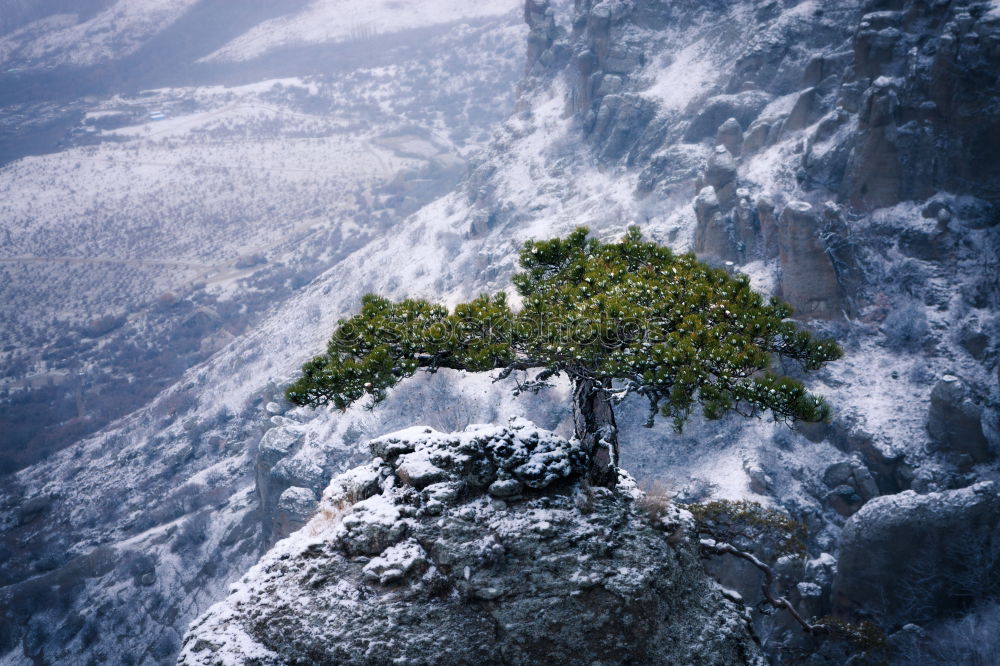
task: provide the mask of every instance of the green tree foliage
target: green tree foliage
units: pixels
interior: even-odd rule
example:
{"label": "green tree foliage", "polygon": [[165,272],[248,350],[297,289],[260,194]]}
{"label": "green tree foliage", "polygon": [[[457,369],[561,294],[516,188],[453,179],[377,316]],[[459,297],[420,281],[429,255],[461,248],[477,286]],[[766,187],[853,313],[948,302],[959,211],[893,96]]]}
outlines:
{"label": "green tree foliage", "polygon": [[772,556],[792,555],[802,557],[806,554],[807,529],[805,524],[795,520],[778,510],[747,500],[716,500],[711,502],[684,506],[694,516],[698,533],[718,541],[728,542],[741,549],[753,551],[763,549],[768,550]]}
{"label": "green tree foliage", "polygon": [[512,279],[523,302],[519,310],[511,309],[505,294],[483,295],[450,311],[441,305],[410,299],[395,303],[375,295],[365,295],[359,315],[339,322],[325,353],[304,364],[302,376],[287,389],[287,400],[299,405],[347,407],[367,395],[375,405],[386,397],[389,388],[420,369],[452,368],[476,372],[498,370],[501,379],[516,371],[538,370],[526,387],[537,389],[552,377],[565,372],[575,384],[587,381],[613,405],[631,393],[645,396],[651,408],[649,426],[656,414],[671,418],[678,430],[699,404],[706,418],[716,419],[731,411],[753,416],[768,411],[781,420],[823,421],[830,409],[822,398],[809,394],[800,382],[770,371],[775,354],[797,360],[809,371],[841,356],[841,349],[832,340],[817,340],[790,321],[790,306],[752,291],[746,276],[734,276],[646,240],[632,227],[620,242],[604,243],[590,237],[582,227],[565,238],[526,242],[519,258],[523,270]]}

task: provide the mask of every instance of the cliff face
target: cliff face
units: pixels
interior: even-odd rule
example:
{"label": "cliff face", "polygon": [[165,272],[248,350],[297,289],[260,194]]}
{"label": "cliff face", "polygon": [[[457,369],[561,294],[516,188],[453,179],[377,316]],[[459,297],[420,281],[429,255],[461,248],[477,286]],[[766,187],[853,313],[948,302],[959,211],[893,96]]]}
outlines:
{"label": "cliff face", "polygon": [[314,663],[362,664],[577,663],[584,654],[588,664],[650,663],[765,664],[742,606],[725,598],[703,572],[690,534],[690,515],[668,505],[645,510],[630,476],[614,492],[585,486],[586,457],[578,442],[565,440],[520,419],[506,427],[476,426],[446,436],[427,428],[413,428],[369,442],[372,461],[335,478],[326,491],[318,513],[300,532],[281,542],[233,589],[232,595],[195,622],[185,639],[180,664],[284,664],[304,660]]}
{"label": "cliff face", "polygon": [[[900,634],[893,660],[958,654],[935,627],[994,599],[991,586],[942,602],[941,586],[987,575],[997,549],[993,540],[970,536],[959,558],[945,536],[906,517],[909,503],[889,501],[899,492],[916,493],[973,535],[996,516],[957,499],[971,483],[995,478],[1000,442],[1000,392],[998,386],[1000,215],[1000,102],[1000,8],[985,1],[703,2],[576,1],[572,8],[531,0],[525,11],[531,34],[522,106],[469,182],[473,237],[487,237],[496,230],[583,222],[611,234],[634,222],[663,242],[696,252],[701,258],[750,275],[757,287],[790,301],[803,325],[835,335],[847,347],[847,357],[811,381],[836,404],[833,424],[797,427],[797,435],[772,432],[739,453],[750,493],[771,497],[810,524],[812,561],[792,569],[809,580],[798,599],[812,610],[873,619],[892,633],[911,621],[932,628],[918,639]],[[846,562],[831,597],[832,563],[840,548],[842,521],[882,494],[881,521],[892,526],[892,537],[879,540],[871,513],[858,516],[844,542]],[[649,451],[634,441],[624,450],[626,464],[674,479],[669,466],[684,455]],[[799,640],[777,622],[761,621],[775,659]],[[897,601],[889,606],[863,591],[878,589]],[[871,556],[896,563],[863,572]],[[906,555],[922,543],[941,556]],[[857,534],[865,533],[879,554],[870,555]],[[937,581],[918,594],[922,572]],[[720,435],[718,430],[700,430],[704,442]]]}
{"label": "cliff face", "polygon": [[696,193],[693,249],[706,257],[738,264],[778,258],[778,291],[806,318],[836,318],[865,308],[863,257],[875,240],[856,238],[858,217],[907,202],[927,200],[922,217],[935,220],[944,211],[937,230],[903,219],[897,229],[903,254],[927,261],[953,263],[956,247],[971,244],[995,261],[995,238],[966,230],[997,224],[1000,177],[995,156],[1000,143],[1000,86],[993,72],[1000,57],[1000,16],[991,2],[868,2],[796,3],[576,2],[569,28],[559,28],[547,3],[531,1],[526,15],[532,31],[528,80],[544,88],[557,71],[566,85],[566,108],[603,168],[619,165],[639,173],[636,193],[654,202],[692,192]]}
{"label": "cliff face", "polygon": [[[995,146],[1000,138],[1000,92],[994,72],[1000,59],[1000,13],[992,2],[937,2],[753,2],[741,3],[577,2],[562,13],[547,2],[529,2],[526,14],[532,34],[523,108],[499,136],[498,147],[471,177],[469,189],[475,212],[470,230],[476,236],[496,227],[563,223],[569,216],[602,229],[638,222],[667,242],[751,275],[757,286],[791,302],[798,318],[847,341],[850,359],[868,358],[870,374],[890,370],[896,388],[876,387],[872,377],[860,377],[870,388],[843,397],[833,429],[803,431],[812,440],[824,439],[863,458],[885,493],[910,486],[918,456],[903,439],[927,441],[960,466],[994,460],[998,449],[996,361],[986,358],[997,344],[1000,196]],[[955,399],[972,419],[964,431],[977,432],[969,454],[954,436],[930,390],[944,375],[959,376],[964,394]],[[880,407],[906,394],[921,396],[898,409],[897,419],[879,417]],[[568,136],[582,139],[585,149],[570,150]],[[524,186],[525,163],[536,185]],[[552,194],[561,177],[561,198]]]}
{"label": "cliff face", "polygon": [[1000,111],[997,107],[998,82],[992,71],[997,59],[1000,16],[991,2],[971,0],[946,3],[898,0],[841,0],[821,4],[762,1],[739,3],[642,2],[581,0],[576,3],[570,32],[559,31],[545,2],[530,0],[526,14],[532,33],[528,72],[542,76],[563,64],[570,87],[568,104],[605,162],[619,160],[648,169],[647,187],[673,171],[648,162],[662,148],[707,140],[726,147],[735,157],[748,157],[803,129],[798,179],[809,190],[825,188],[856,209],[870,209],[933,196],[940,190],[983,197],[997,196],[999,184],[994,155],[1000,140]]}

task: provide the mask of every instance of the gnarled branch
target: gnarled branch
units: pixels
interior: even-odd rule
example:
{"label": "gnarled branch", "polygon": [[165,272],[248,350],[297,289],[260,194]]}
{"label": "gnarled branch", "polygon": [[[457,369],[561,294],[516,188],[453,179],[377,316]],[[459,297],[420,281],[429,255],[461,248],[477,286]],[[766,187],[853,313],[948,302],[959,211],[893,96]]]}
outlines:
{"label": "gnarled branch", "polygon": [[827,632],[829,628],[823,624],[813,624],[804,619],[789,601],[783,596],[775,596],[773,589],[776,576],[772,568],[751,553],[739,549],[728,543],[716,541],[712,539],[701,539],[699,543],[702,553],[709,555],[720,555],[729,554],[749,562],[764,574],[764,580],[761,585],[761,590],[767,603],[774,608],[788,611],[794,620],[803,627],[806,632],[812,634],[819,634]]}

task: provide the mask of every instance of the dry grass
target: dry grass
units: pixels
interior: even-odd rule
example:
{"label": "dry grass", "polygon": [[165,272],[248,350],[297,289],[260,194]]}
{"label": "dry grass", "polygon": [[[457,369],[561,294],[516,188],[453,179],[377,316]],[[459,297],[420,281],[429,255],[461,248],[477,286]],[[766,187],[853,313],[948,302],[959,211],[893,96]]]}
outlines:
{"label": "dry grass", "polygon": [[651,521],[658,522],[660,518],[667,514],[673,503],[676,492],[671,491],[665,483],[658,479],[640,483],[640,488],[644,493],[642,497],[637,500],[636,505],[647,514]]}

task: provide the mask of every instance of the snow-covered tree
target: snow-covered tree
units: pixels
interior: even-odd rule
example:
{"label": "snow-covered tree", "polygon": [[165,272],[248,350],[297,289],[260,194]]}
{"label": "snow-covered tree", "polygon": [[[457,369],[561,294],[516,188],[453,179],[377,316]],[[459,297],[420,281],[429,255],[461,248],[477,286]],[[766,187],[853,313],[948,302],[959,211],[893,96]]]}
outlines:
{"label": "snow-covered tree", "polygon": [[798,361],[809,371],[843,354],[835,341],[816,339],[790,321],[791,307],[753,291],[746,276],[734,276],[646,240],[634,226],[619,243],[605,243],[589,237],[584,227],[563,238],[526,242],[519,258],[523,270],[512,279],[523,302],[518,310],[510,307],[506,294],[483,295],[453,309],[412,298],[396,303],[375,295],[364,296],[360,314],[339,322],[325,353],[304,364],[302,376],[286,389],[287,400],[299,405],[346,407],[368,395],[376,405],[396,383],[420,370],[447,368],[476,372],[498,370],[498,380],[519,372],[527,373],[518,390],[539,391],[551,378],[565,373],[573,384],[575,432],[592,455],[591,483],[612,486],[617,478],[618,442],[613,407],[633,393],[649,401],[649,426],[658,414],[671,419],[678,430],[698,405],[706,418],[716,419],[731,411],[750,416],[770,412],[776,419],[814,421],[827,420],[830,409],[823,399],[809,393],[799,381],[771,371],[775,354]]}

